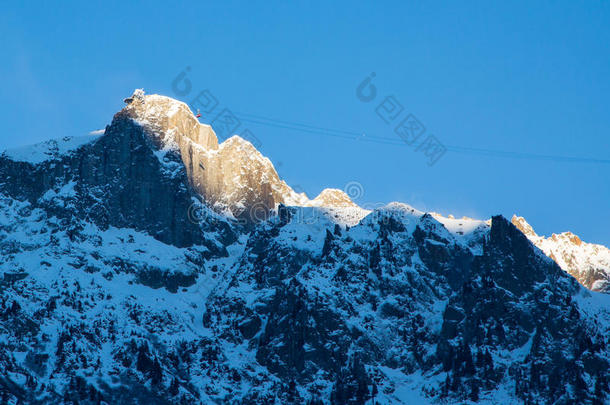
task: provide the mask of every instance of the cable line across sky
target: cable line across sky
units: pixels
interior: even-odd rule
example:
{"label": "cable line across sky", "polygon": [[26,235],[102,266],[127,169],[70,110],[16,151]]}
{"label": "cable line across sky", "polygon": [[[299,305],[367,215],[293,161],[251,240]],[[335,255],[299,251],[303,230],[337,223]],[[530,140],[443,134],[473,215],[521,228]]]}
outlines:
{"label": "cable line across sky", "polygon": [[[241,121],[259,125],[291,130],[311,134],[329,136],[349,140],[353,140],[383,144],[401,146],[409,146],[399,139],[370,135],[366,133],[340,129],[334,129],[289,121],[276,119],[252,114],[235,112]],[[604,159],[585,157],[540,154],[524,152],[508,151],[451,145],[445,145],[448,151],[470,155],[485,156],[518,159],[535,160],[559,162],[599,164],[610,164],[610,159]]]}

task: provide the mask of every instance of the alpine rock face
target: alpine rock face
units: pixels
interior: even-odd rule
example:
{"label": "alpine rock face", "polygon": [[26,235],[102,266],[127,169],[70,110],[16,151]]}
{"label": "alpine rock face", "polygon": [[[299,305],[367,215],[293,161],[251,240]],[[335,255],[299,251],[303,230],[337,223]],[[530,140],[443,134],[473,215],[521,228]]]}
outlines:
{"label": "alpine rock face", "polygon": [[[561,258],[522,221],[497,216],[485,221],[426,213],[399,202],[369,211],[355,205],[342,190],[327,189],[314,199],[295,192],[278,177],[272,164],[248,142],[235,136],[219,144],[211,127],[199,123],[186,104],[166,97],[135,92],[102,133],[78,138],[65,138],[3,153],[0,158],[0,393],[3,403],[292,404],[530,403],[535,404],[607,403],[609,393],[610,363],[610,295],[587,290],[572,276],[593,262]],[[577,240],[563,233],[555,238],[564,250]]]}
{"label": "alpine rock face", "polygon": [[186,104],[167,97],[156,95],[144,95],[143,91],[137,91],[128,100],[128,104],[124,111],[146,130],[158,149],[157,155],[161,161],[166,161],[165,154],[171,152],[181,157],[190,184],[194,191],[204,198],[207,205],[224,214],[250,222],[253,219],[263,219],[267,212],[276,208],[279,204],[305,206],[324,204],[330,206],[355,206],[345,194],[337,194],[337,190],[325,190],[311,202],[305,194],[296,192],[280,179],[271,162],[265,157],[249,142],[236,135],[220,144],[211,126],[199,123]]}
{"label": "alpine rock face", "polygon": [[547,238],[537,235],[531,226],[521,217],[513,216],[512,223],[526,235],[528,239],[559,265],[564,270],[570,274],[586,287],[594,291],[610,293],[610,250],[604,246],[584,242],[576,235],[570,232],[564,232],[560,234],[553,234]]}

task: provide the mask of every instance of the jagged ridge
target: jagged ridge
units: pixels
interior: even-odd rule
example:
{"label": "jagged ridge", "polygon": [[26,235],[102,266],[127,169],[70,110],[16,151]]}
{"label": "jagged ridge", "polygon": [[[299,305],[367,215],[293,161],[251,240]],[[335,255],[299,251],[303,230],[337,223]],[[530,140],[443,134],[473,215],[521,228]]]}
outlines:
{"label": "jagged ridge", "polygon": [[[272,193],[280,189],[265,160],[240,138],[218,145],[211,129],[199,125],[185,105],[137,92],[100,137],[48,153],[32,162],[9,153],[0,158],[0,268],[4,274],[0,294],[0,395],[4,401],[31,403],[243,403],[378,403],[474,402],[495,403],[604,403],[608,397],[610,296],[586,291],[531,243],[512,223],[499,215],[486,222],[427,214],[398,202],[373,211],[348,226],[339,218],[348,210],[358,210],[340,190],[328,190],[300,207],[285,206]],[[193,222],[188,210],[201,197],[219,211],[261,202],[275,214],[246,228],[206,208]],[[207,177],[194,173],[199,161],[246,178],[251,167],[272,192],[259,196],[248,187],[224,181],[225,173]],[[230,191],[230,199],[213,201],[214,186]],[[225,147],[230,166],[213,162]]]}
{"label": "jagged ridge", "polygon": [[528,238],[533,243],[552,259],[564,270],[573,276],[584,286],[594,291],[610,293],[610,250],[604,246],[584,242],[576,235],[570,232],[565,232],[558,234],[553,234],[547,238],[538,235],[523,217],[514,215],[511,222],[524,233]]}

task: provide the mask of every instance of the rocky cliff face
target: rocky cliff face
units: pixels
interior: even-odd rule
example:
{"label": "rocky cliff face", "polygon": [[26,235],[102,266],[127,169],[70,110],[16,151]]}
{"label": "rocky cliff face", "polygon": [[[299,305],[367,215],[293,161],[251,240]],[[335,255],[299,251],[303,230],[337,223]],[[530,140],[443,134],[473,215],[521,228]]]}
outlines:
{"label": "rocky cliff face", "polygon": [[[199,123],[186,104],[167,97],[155,95],[144,95],[142,91],[137,91],[128,99],[129,103],[124,111],[149,132],[153,140],[162,153],[173,151],[179,154],[185,167],[190,184],[205,200],[207,204],[218,211],[248,222],[266,219],[268,212],[277,208],[279,204],[308,206],[312,204],[305,194],[298,194],[280,179],[271,162],[266,158],[249,142],[236,135],[231,137],[219,145],[217,137],[210,126]],[[356,205],[345,195],[338,198],[326,201],[314,200],[314,204],[323,203],[331,206],[335,201],[343,205],[347,204]],[[329,190],[324,195],[334,194]]]}
{"label": "rocky cliff face", "polygon": [[610,292],[610,249],[603,246],[584,242],[577,236],[570,232],[564,232],[560,234],[553,234],[547,238],[537,235],[531,226],[521,217],[513,216],[512,223],[524,233],[528,238],[532,242],[563,269],[574,277],[584,286],[595,291]]}
{"label": "rocky cliff face", "polygon": [[44,208],[54,215],[71,219],[90,221],[105,230],[109,227],[130,228],[147,232],[160,241],[182,247],[203,244],[216,254],[228,242],[235,239],[235,235],[225,221],[219,220],[213,223],[195,222],[189,219],[188,214],[194,196],[190,189],[186,170],[175,154],[167,154],[161,159],[152,143],[150,135],[125,112],[120,112],[114,118],[111,125],[107,127],[103,136],[68,153],[35,163],[28,161],[16,161],[6,155],[0,157],[0,189],[6,196],[29,202],[34,206]]}
{"label": "rocky cliff face", "polygon": [[[5,152],[0,158],[0,397],[4,403],[298,404],[437,403],[606,403],[610,389],[610,295],[587,291],[532,243],[535,233],[525,222],[496,217],[488,222],[431,215],[397,202],[369,212],[353,204],[341,190],[326,190],[312,201],[283,187],[271,164],[237,136],[218,145],[211,128],[198,124],[186,106],[173,100],[135,93],[101,136],[84,139],[67,138],[24,150]],[[275,210],[245,227],[231,218],[258,204]],[[302,206],[289,206],[297,198]]]}

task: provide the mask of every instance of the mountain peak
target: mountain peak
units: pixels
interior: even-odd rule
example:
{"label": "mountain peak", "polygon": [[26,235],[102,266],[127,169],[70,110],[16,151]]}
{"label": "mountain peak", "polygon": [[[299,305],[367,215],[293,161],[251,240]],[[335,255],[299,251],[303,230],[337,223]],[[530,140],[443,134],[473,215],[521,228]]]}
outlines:
{"label": "mountain peak", "polygon": [[539,236],[523,218],[515,215],[511,221],[529,240],[563,269],[577,279],[581,284],[590,289],[598,291],[610,292],[610,250],[604,246],[584,242],[576,235],[569,231],[558,234],[553,233],[550,237]]}
{"label": "mountain peak", "polygon": [[147,129],[154,136],[158,146],[163,149],[180,150],[190,142],[206,149],[218,149],[218,140],[215,133],[209,125],[201,124],[190,109],[187,104],[169,97],[154,94],[145,96],[143,89],[138,89],[128,98],[124,100],[127,104],[123,111],[127,112],[135,121]]}
{"label": "mountain peak", "polygon": [[305,194],[298,194],[279,177],[271,161],[260,153],[252,143],[237,135],[233,135],[220,144],[211,126],[200,123],[186,103],[168,97],[154,94],[146,96],[142,89],[138,89],[124,101],[128,104],[124,110],[132,119],[145,128],[154,142],[160,150],[166,152],[170,151],[179,154],[185,166],[190,184],[209,206],[230,216],[252,222],[253,210],[256,210],[256,220],[260,220],[280,204],[306,206],[315,206],[337,208],[353,208],[357,207],[343,191],[336,189],[326,189],[313,200],[309,200]]}
{"label": "mountain peak", "polygon": [[566,240],[570,243],[576,246],[581,246],[583,242],[582,241],[578,236],[569,231],[568,231],[557,234],[553,233],[550,238],[551,239],[555,241]]}
{"label": "mountain peak", "polygon": [[531,226],[525,219],[525,218],[517,216],[518,215],[513,215],[511,222],[514,225],[524,234],[529,237],[536,237],[538,236],[534,230]]}
{"label": "mountain peak", "polygon": [[311,201],[311,205],[315,206],[342,207],[358,207],[343,190],[332,188],[326,188],[316,197]]}
{"label": "mountain peak", "polygon": [[247,148],[249,149],[258,151],[251,142],[250,142],[243,138],[238,135],[233,135],[221,143],[225,145],[225,146],[232,145],[237,145],[240,147]]}

